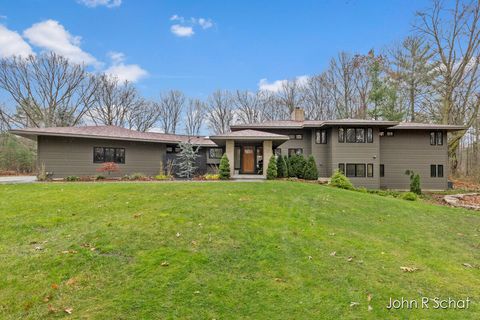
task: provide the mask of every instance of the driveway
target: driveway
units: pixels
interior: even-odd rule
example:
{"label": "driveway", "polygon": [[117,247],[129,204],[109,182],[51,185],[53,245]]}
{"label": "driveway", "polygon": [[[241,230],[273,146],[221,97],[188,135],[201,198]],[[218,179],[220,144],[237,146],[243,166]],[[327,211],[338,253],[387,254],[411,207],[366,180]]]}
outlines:
{"label": "driveway", "polygon": [[31,183],[36,181],[38,177],[34,176],[0,176],[0,184],[11,183]]}

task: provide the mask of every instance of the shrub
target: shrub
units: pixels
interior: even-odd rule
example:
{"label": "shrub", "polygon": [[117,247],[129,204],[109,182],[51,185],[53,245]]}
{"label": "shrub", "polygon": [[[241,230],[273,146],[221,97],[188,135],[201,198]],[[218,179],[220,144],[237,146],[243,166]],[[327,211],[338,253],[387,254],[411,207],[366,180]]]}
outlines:
{"label": "shrub", "polygon": [[314,157],[311,155],[310,155],[307,160],[306,163],[305,168],[304,166],[303,178],[307,180],[317,180],[318,178],[318,172]]}
{"label": "shrub", "polygon": [[405,174],[409,175],[410,177],[410,192],[412,192],[418,195],[419,195],[422,193],[420,183],[420,176],[413,171],[411,170],[406,170]]}
{"label": "shrub", "polygon": [[272,155],[269,160],[267,170],[267,174],[266,176],[268,180],[272,180],[276,178],[277,176],[277,168],[275,156]]}
{"label": "shrub", "polygon": [[220,175],[218,174],[206,174],[202,177],[206,180],[218,180],[220,179]]}
{"label": "shrub", "polygon": [[332,176],[331,179],[330,184],[335,187],[343,189],[351,190],[355,190],[351,182],[343,173],[338,170],[336,170]]}
{"label": "shrub", "polygon": [[413,192],[408,192],[404,193],[401,197],[402,199],[410,201],[416,201],[417,199],[417,194]]}
{"label": "shrub", "polygon": [[134,173],[129,176],[129,180],[146,180],[147,178],[145,174],[137,172],[138,173]]}
{"label": "shrub", "polygon": [[277,177],[281,178],[285,178],[288,177],[288,168],[284,157],[280,155],[277,158]]}
{"label": "shrub", "polygon": [[368,189],[367,189],[364,187],[359,187],[361,188],[356,188],[355,190],[362,193],[368,193]]}
{"label": "shrub", "polygon": [[294,171],[292,167],[292,163],[291,158],[293,157],[289,157],[285,156],[285,158],[284,158],[287,165],[287,177],[292,178],[296,178],[295,172]]}
{"label": "shrub", "polygon": [[[301,155],[294,155],[289,158],[290,165],[289,172],[289,176],[292,177],[303,178],[304,169],[306,164],[305,158]],[[292,170],[293,176],[290,174],[290,170]]]}
{"label": "shrub", "polygon": [[167,180],[171,180],[172,178],[173,177],[165,174],[160,174],[158,175],[157,175],[154,177],[156,181],[157,180],[163,181]]}
{"label": "shrub", "polygon": [[225,180],[231,179],[230,178],[230,167],[229,160],[226,154],[223,154],[223,155],[220,161],[219,171],[219,175],[220,179]]}
{"label": "shrub", "polygon": [[104,162],[106,163],[102,163],[102,164],[98,169],[97,167],[96,171],[101,172],[107,172],[109,176],[112,172],[119,172],[120,170],[118,165],[113,162]]}
{"label": "shrub", "polygon": [[68,176],[63,179],[66,181],[78,181],[81,179],[77,176]]}
{"label": "shrub", "polygon": [[96,175],[94,178],[94,180],[104,180],[105,178],[105,176],[101,175]]}

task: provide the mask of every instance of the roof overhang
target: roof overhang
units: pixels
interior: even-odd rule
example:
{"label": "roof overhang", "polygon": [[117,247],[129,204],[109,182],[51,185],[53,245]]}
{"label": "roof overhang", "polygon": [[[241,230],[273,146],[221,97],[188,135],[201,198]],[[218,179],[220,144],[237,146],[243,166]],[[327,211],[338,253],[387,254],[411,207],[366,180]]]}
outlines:
{"label": "roof overhang", "polygon": [[249,130],[245,130],[235,131],[229,133],[211,136],[209,138],[218,145],[221,146],[225,145],[227,140],[232,140],[237,142],[252,143],[259,143],[265,141],[272,141],[273,146],[277,146],[290,139],[287,135],[283,135],[248,129]]}
{"label": "roof overhang", "polygon": [[456,125],[449,125],[433,124],[411,123],[400,123],[400,124],[387,128],[390,130],[436,130],[457,131],[465,130],[468,129],[464,126]]}

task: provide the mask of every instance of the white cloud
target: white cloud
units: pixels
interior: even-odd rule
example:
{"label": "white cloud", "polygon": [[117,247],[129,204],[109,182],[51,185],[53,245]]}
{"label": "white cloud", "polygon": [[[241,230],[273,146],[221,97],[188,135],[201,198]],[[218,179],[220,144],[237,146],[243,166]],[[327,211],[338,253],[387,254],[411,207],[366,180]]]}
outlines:
{"label": "white cloud", "polygon": [[133,82],[135,82],[148,75],[148,72],[140,67],[139,65],[135,64],[124,64],[125,58],[125,54],[118,52],[110,52],[108,55],[112,61],[112,65],[105,71],[105,73],[116,77],[121,81],[127,80]]}
{"label": "white cloud", "polygon": [[208,29],[212,27],[213,27],[213,23],[211,19],[199,18],[198,20],[198,24],[204,29]]}
{"label": "white cloud", "polygon": [[98,67],[99,63],[93,56],[88,53],[83,51],[79,46],[81,41],[80,37],[71,35],[58,21],[52,20],[45,20],[47,21],[40,22],[33,25],[24,31],[23,35],[28,39],[30,43],[43,49],[54,52],[67,58],[75,63],[84,63],[88,65],[94,65]]}
{"label": "white cloud", "polygon": [[[259,90],[265,91],[278,92],[282,89],[283,85],[289,80],[283,79],[285,80],[277,80],[273,82],[268,82],[266,78],[260,79],[258,84]],[[304,75],[296,77],[295,81],[300,85],[305,85],[309,78],[307,75]]]}
{"label": "white cloud", "polygon": [[31,48],[17,32],[10,30],[4,26],[0,24],[0,57],[4,58],[13,56],[17,55],[25,57],[29,55],[34,54]]}
{"label": "white cloud", "polygon": [[184,26],[177,24],[173,25],[172,25],[170,29],[173,34],[179,37],[189,37],[195,34],[192,27],[188,26]]}
{"label": "white cloud", "polygon": [[120,6],[122,2],[122,0],[78,0],[78,3],[80,3],[88,7],[91,7],[104,6],[108,8],[111,8]]}
{"label": "white cloud", "polygon": [[214,22],[210,19],[199,17],[201,18],[190,17],[192,18],[187,19],[182,16],[177,15],[179,14],[175,14],[170,17],[170,21],[176,22],[176,24],[172,25],[170,29],[173,34],[180,37],[189,37],[195,34],[194,28],[199,27],[205,30],[210,28],[214,26]]}

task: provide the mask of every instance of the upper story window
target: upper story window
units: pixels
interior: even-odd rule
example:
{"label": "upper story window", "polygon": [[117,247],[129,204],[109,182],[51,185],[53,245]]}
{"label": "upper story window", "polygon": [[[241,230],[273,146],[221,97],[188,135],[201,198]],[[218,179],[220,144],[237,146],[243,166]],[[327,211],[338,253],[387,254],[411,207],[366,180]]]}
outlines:
{"label": "upper story window", "polygon": [[441,131],[434,131],[430,132],[430,145],[443,145],[443,132]]}
{"label": "upper story window", "polygon": [[117,163],[124,164],[125,162],[125,148],[100,147],[94,147],[93,156],[93,162],[96,163],[112,162]]}
{"label": "upper story window", "polygon": [[373,143],[373,128],[339,128],[338,133],[338,142],[341,143],[347,142],[348,143]]}
{"label": "upper story window", "polygon": [[210,148],[209,151],[209,158],[212,159],[220,159],[223,155],[223,149],[221,148]]}
{"label": "upper story window", "polygon": [[324,129],[320,130],[316,130],[315,135],[315,142],[318,144],[327,144],[327,131]]}
{"label": "upper story window", "polygon": [[381,130],[380,132],[380,136],[382,136],[393,137],[394,135],[394,131],[390,130]]}
{"label": "upper story window", "polygon": [[303,140],[303,134],[291,134],[289,135],[288,135],[290,140]]}

